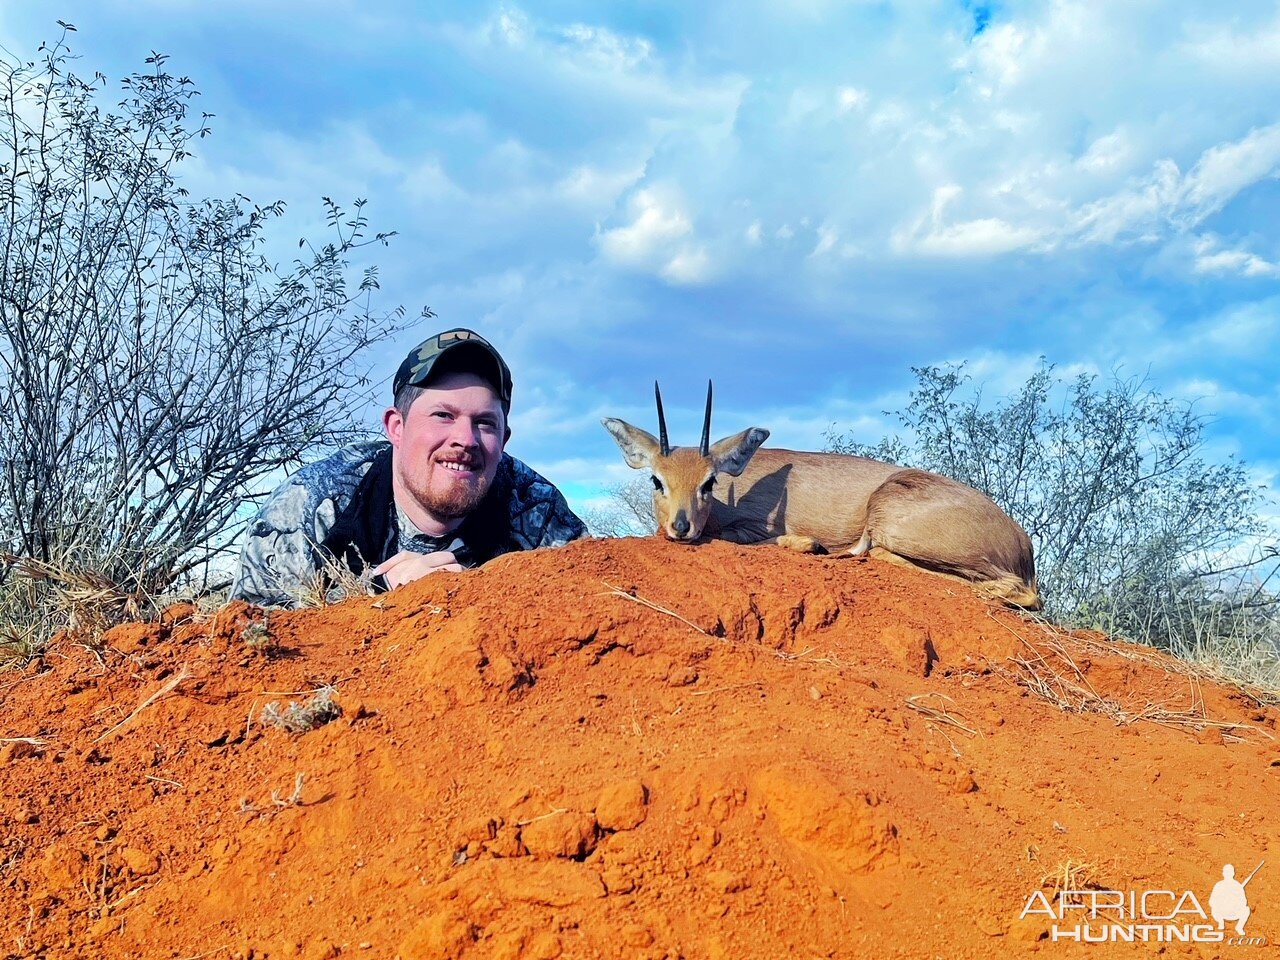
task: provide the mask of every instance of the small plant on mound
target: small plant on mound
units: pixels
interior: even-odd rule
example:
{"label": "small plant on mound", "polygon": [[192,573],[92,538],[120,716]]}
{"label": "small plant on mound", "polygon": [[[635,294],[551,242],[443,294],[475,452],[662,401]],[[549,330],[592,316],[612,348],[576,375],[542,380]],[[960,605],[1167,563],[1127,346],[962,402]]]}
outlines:
{"label": "small plant on mound", "polygon": [[269,614],[264,610],[261,620],[255,620],[247,625],[241,633],[241,639],[250,650],[270,659],[281,651],[278,641],[270,633]]}
{"label": "small plant on mound", "polygon": [[251,802],[248,797],[241,797],[239,807],[239,813],[253,817],[267,816],[287,808],[304,806],[302,798],[306,777],[304,773],[298,771],[295,775],[292,793],[286,794],[278,789],[272,789],[270,796],[270,805],[261,807]]}
{"label": "small plant on mound", "polygon": [[304,705],[290,700],[287,707],[281,708],[278,702],[269,702],[262,710],[261,721],[264,725],[282,729],[292,733],[304,733],[324,725],[341,716],[342,710],[334,698],[337,693],[336,688],[330,685],[322,686]]}

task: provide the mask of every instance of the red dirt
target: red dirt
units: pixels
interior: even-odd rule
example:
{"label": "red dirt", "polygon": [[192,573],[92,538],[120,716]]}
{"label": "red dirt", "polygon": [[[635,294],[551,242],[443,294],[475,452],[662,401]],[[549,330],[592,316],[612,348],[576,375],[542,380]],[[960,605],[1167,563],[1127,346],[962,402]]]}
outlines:
{"label": "red dirt", "polygon": [[[1246,873],[1263,857],[1272,858],[1249,885],[1249,936],[1280,937],[1280,826],[1273,820],[1280,770],[1275,710],[1142,648],[1053,631],[975,599],[962,585],[878,562],[802,556],[777,549],[616,539],[502,558],[473,573],[436,575],[385,596],[312,611],[270,613],[268,644],[250,627],[263,613],[235,603],[203,623],[177,607],[164,625],[129,625],[110,632],[100,653],[64,641],[27,672],[0,675],[0,738],[35,738],[0,744],[0,954],[12,957],[267,958],[605,957],[708,958],[1148,955],[1158,944],[1088,947],[1046,940],[1046,917],[1018,918],[1033,891],[1049,895],[1068,864],[1089,864],[1084,876],[1103,888],[1192,890],[1204,906],[1225,862]],[[321,684],[336,684],[342,717],[302,735],[263,724],[264,705],[305,700]],[[1170,944],[1169,954],[1248,956],[1256,947]],[[1030,663],[1073,709],[1034,693]],[[665,613],[610,591],[613,586],[666,609]]]}

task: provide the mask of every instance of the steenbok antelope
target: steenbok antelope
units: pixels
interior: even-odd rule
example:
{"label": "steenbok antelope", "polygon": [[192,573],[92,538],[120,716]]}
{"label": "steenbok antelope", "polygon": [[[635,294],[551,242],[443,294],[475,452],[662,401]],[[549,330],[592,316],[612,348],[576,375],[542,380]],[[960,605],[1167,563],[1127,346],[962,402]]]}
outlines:
{"label": "steenbok antelope", "polygon": [[601,420],[633,469],[649,469],[654,487],[654,505],[660,533],[673,541],[692,542],[705,536],[742,544],[775,543],[801,551],[864,554],[968,581],[981,596],[1028,609],[1040,609],[1031,543],[1026,533],[987,496],[968,486],[941,475],[854,456],[759,448],[770,432],[757,426],[710,444],[712,393],[710,382],[700,448],[670,447],[660,393],[655,383],[660,438],[614,417]]}

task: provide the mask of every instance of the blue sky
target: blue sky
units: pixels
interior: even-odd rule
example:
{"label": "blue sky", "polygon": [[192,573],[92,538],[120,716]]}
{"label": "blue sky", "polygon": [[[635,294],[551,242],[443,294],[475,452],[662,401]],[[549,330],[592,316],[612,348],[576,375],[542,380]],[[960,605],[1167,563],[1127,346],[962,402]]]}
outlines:
{"label": "blue sky", "polygon": [[[1253,2],[842,2],[430,4],[397,2],[98,1],[0,6],[0,45],[25,58],[69,20],[83,68],[123,77],[154,50],[170,54],[172,71],[192,77],[216,120],[183,178],[195,196],[243,193],[260,203],[284,198],[290,212],[276,235],[286,261],[300,236],[321,234],[320,196],[366,197],[373,227],[400,235],[376,255],[386,305],[432,306],[443,326],[470,325],[499,345],[515,373],[512,452],[557,482],[582,507],[603,484],[631,477],[598,418],[617,415],[653,430],[652,380],[662,380],[674,441],[696,442],[706,378],[716,380],[716,437],[756,424],[773,430],[772,445],[817,449],[831,425],[873,441],[893,426],[880,412],[903,404],[914,366],[965,359],[990,396],[1014,389],[1044,355],[1064,369],[1136,374],[1212,416],[1211,454],[1243,456],[1260,482],[1275,485],[1280,451],[1280,4]],[[373,362],[388,377],[417,337],[410,332]]]}

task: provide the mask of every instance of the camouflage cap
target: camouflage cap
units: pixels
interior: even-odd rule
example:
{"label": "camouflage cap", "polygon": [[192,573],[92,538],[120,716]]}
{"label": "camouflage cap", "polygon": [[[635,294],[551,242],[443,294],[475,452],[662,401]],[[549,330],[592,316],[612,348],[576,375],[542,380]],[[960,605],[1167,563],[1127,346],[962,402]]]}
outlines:
{"label": "camouflage cap", "polygon": [[411,351],[398,369],[393,381],[393,398],[405,385],[424,386],[428,384],[433,373],[441,371],[439,361],[448,354],[451,362],[446,366],[449,371],[466,370],[484,378],[492,385],[505,413],[509,413],[512,385],[510,370],[494,347],[475,332],[464,328],[454,328],[429,337]]}

